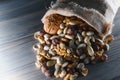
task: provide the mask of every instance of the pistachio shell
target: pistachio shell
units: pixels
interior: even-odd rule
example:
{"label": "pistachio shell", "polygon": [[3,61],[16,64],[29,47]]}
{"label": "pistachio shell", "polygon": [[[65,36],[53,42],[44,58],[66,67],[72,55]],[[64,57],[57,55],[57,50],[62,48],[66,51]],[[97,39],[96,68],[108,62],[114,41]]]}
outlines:
{"label": "pistachio shell", "polygon": [[83,76],[87,76],[88,72],[88,69],[87,68],[83,68],[81,71],[81,73]]}
{"label": "pistachio shell", "polygon": [[78,76],[78,74],[76,73],[70,76],[70,80],[76,80],[76,79]]}
{"label": "pistachio shell", "polygon": [[49,38],[52,40],[56,38],[59,38],[59,36],[55,35]]}
{"label": "pistachio shell", "polygon": [[60,23],[60,29],[64,29],[65,26],[63,22],[61,25]]}
{"label": "pistachio shell", "polygon": [[44,46],[44,50],[49,50],[50,49],[49,46]]}
{"label": "pistachio shell", "polygon": [[79,33],[77,33],[77,37],[79,42],[81,42],[83,38],[82,37]]}
{"label": "pistachio shell", "polygon": [[72,35],[65,35],[65,37],[69,39],[73,39],[75,37]]}
{"label": "pistachio shell", "polygon": [[62,29],[59,29],[57,32],[58,35],[62,33]]}
{"label": "pistachio shell", "polygon": [[44,34],[44,40],[47,41],[51,36],[48,34]]}
{"label": "pistachio shell", "polygon": [[77,66],[78,69],[82,69],[85,68],[85,67],[84,63],[79,63]]}
{"label": "pistachio shell", "polygon": [[40,43],[40,44],[44,44],[45,42],[44,38],[40,36],[39,35],[38,40]]}
{"label": "pistachio shell", "polygon": [[88,55],[90,56],[94,56],[94,51],[92,47],[91,46],[87,46]]}
{"label": "pistachio shell", "polygon": [[91,37],[87,36],[84,38],[84,42],[89,45],[91,45],[90,41]]}
{"label": "pistachio shell", "polygon": [[88,36],[93,36],[94,34],[94,32],[90,31],[89,31],[85,34]]}
{"label": "pistachio shell", "polygon": [[81,44],[80,45],[79,43],[78,48],[85,47],[86,47],[86,44],[84,43]]}
{"label": "pistachio shell", "polygon": [[47,61],[46,65],[49,67],[55,65],[56,63],[56,61]]}
{"label": "pistachio shell", "polygon": [[62,78],[68,73],[63,69],[62,68],[60,75],[59,74],[60,78]]}
{"label": "pistachio shell", "polygon": [[68,27],[65,27],[65,29],[63,31],[64,34],[66,34],[68,29]]}

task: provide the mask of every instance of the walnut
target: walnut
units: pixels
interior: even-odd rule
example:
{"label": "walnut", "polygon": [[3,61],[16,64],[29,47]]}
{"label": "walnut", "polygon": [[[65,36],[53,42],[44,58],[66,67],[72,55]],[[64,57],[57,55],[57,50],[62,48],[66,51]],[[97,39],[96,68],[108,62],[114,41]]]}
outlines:
{"label": "walnut", "polygon": [[46,20],[44,24],[44,28],[45,32],[46,32],[50,34],[56,34],[58,30],[60,27],[59,27],[62,22],[63,22],[64,18],[64,17],[58,14],[52,14],[48,16],[47,15]]}

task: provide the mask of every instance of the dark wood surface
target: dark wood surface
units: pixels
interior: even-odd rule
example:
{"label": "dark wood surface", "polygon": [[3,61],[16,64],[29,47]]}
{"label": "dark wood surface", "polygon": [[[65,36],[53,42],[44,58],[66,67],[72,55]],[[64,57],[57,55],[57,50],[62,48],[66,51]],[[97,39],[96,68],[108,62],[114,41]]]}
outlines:
{"label": "dark wood surface", "polygon": [[[33,33],[41,29],[42,26],[41,19],[44,14],[48,8],[50,4],[50,0],[0,0],[0,80],[57,80],[59,79],[52,78],[48,78],[44,76],[39,69],[36,68],[34,64],[35,60],[35,53],[32,48],[32,45],[37,42],[33,39]],[[77,79],[80,80],[120,80],[120,8],[119,10],[114,21],[115,26],[114,26],[112,35],[113,34],[115,36],[115,40],[110,43],[110,51],[106,52],[109,56],[109,58],[107,62],[98,63],[94,65],[88,65],[89,71],[89,73],[87,77],[83,77],[81,76]]]}

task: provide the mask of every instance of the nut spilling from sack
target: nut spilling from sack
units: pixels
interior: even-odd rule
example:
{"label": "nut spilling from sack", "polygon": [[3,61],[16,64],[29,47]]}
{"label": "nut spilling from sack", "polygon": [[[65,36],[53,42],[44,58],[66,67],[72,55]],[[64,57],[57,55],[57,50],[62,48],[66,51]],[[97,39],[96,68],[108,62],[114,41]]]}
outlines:
{"label": "nut spilling from sack", "polygon": [[108,43],[113,39],[113,35],[109,35],[104,39],[103,40],[103,36],[97,32],[97,31],[82,20],[77,18],[78,17],[71,16],[73,17],[67,17],[56,14],[53,14],[46,17],[47,19],[44,25],[44,29],[39,31],[34,34],[34,38],[40,42],[36,44],[33,47],[33,49],[37,52],[36,59],[36,66],[41,68],[41,71],[47,76],[54,76],[57,78],[63,78],[63,80],[75,80],[78,76],[80,74],[84,76],[85,76],[88,74],[88,70],[85,65],[89,64],[93,64],[100,61],[106,61],[108,57],[106,54],[103,53],[108,50],[109,50],[109,46]]}

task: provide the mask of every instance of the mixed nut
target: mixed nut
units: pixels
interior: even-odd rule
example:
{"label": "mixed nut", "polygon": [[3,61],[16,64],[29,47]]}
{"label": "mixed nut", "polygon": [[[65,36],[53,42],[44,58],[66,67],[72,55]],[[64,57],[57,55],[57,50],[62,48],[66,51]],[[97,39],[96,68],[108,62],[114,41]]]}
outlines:
{"label": "mixed nut", "polygon": [[[36,44],[33,47],[33,49],[37,52],[36,59],[36,63],[35,63],[37,67],[41,68],[41,71],[47,76],[54,76],[57,78],[63,78],[63,80],[75,80],[78,76],[80,74],[84,76],[85,76],[88,74],[88,70],[85,66],[85,64],[93,64],[99,61],[106,61],[108,57],[105,53],[104,55],[104,51],[109,50],[109,47],[108,42],[109,42],[113,39],[112,35],[108,35],[107,37],[103,39],[102,35],[100,34],[94,29],[86,23],[76,17],[66,17],[57,14],[49,15],[53,18],[51,19],[50,20],[48,15],[47,19],[52,21],[52,23],[48,23],[49,22],[48,20],[46,24],[50,24],[48,25],[44,25],[44,30],[41,30],[37,32],[34,34],[34,38],[40,42]],[[56,19],[58,19],[58,20],[54,20]],[[52,28],[49,27],[52,26]],[[54,29],[54,30],[52,29],[53,27]],[[55,19],[54,18],[55,16]]]}

